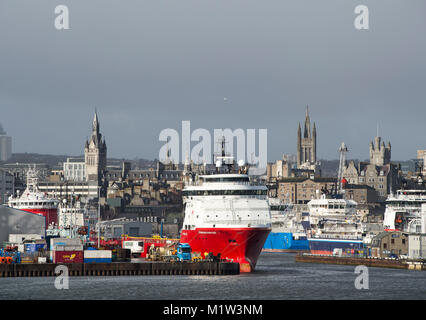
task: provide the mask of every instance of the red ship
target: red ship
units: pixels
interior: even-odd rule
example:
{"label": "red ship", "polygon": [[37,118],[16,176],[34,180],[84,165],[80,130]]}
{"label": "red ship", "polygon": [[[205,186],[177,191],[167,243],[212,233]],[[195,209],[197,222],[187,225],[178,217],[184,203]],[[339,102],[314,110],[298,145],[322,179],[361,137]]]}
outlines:
{"label": "red ship", "polygon": [[58,209],[59,201],[55,199],[49,198],[46,193],[40,192],[37,186],[37,173],[35,169],[30,168],[27,173],[27,185],[26,190],[21,194],[23,195],[11,196],[9,199],[8,205],[13,208],[21,210],[35,214],[44,216],[46,223],[46,231],[49,226],[56,226],[58,221]]}
{"label": "red ship", "polygon": [[254,185],[247,174],[248,168],[244,163],[239,162],[239,171],[235,174],[233,157],[225,156],[225,142],[222,138],[222,154],[216,158],[216,171],[212,174],[201,175],[195,185],[187,186],[183,192],[185,211],[185,215],[180,242],[189,244],[193,252],[200,252],[202,256],[206,253],[220,254],[221,258],[240,263],[240,272],[249,272],[254,271],[257,261],[267,237],[271,230],[271,219],[266,186]]}

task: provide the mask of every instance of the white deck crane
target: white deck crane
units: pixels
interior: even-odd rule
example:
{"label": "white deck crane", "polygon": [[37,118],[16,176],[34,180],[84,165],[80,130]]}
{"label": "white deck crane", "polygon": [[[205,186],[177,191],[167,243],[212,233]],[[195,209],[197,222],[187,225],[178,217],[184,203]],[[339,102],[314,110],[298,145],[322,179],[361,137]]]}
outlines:
{"label": "white deck crane", "polygon": [[343,178],[343,171],[346,161],[346,154],[348,151],[348,149],[344,142],[343,141],[339,149],[340,157],[338,173],[338,192],[341,193],[343,188],[342,182]]}

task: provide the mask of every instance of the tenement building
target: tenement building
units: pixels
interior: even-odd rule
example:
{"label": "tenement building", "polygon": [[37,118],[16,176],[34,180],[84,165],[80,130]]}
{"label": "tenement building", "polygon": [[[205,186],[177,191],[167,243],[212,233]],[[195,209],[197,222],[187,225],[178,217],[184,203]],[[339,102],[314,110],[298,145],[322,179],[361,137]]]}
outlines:
{"label": "tenement building", "polygon": [[328,194],[336,192],[337,182],[337,178],[326,178],[314,177],[310,178],[306,177],[295,177],[293,178],[283,178],[278,181],[277,185],[276,196],[285,203],[298,204],[307,204],[311,200],[323,194]]}

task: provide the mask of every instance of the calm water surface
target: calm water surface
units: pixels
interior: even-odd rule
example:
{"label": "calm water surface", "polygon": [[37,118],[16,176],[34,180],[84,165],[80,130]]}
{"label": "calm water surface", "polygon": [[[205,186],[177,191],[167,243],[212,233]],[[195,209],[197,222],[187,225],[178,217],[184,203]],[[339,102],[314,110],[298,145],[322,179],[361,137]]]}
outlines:
{"label": "calm water surface", "polygon": [[260,299],[271,300],[278,299],[282,300],[295,299],[408,299],[413,300],[426,299],[426,272],[378,268],[369,268],[369,290],[356,290],[354,283],[358,274],[354,274],[355,266],[349,266],[301,263],[294,263],[294,254],[272,253],[261,253],[255,273],[232,276],[132,276],[110,277],[70,277],[69,284],[69,290],[55,290],[53,277],[39,278],[0,278],[0,299],[114,299],[183,299],[187,300],[204,299]]}

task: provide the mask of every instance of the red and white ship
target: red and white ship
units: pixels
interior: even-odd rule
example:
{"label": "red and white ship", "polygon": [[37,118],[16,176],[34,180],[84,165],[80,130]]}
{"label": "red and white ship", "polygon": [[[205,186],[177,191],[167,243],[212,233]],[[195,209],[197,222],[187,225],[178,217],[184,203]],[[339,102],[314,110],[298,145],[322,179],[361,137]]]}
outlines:
{"label": "red and white ship", "polygon": [[[197,185],[186,186],[183,192],[185,208],[185,215],[180,242],[189,244],[193,252],[220,254],[221,258],[240,263],[240,272],[250,272],[254,270],[265,241],[271,230],[271,219],[266,186],[255,185],[250,182],[248,174],[240,172],[234,174],[233,169],[234,162],[231,157],[225,157],[224,146],[225,142],[223,138],[222,143],[222,155],[216,158],[217,170],[215,174],[199,176]],[[240,169],[244,168],[241,163]]]}
{"label": "red and white ship", "polygon": [[14,196],[9,197],[8,205],[13,208],[21,210],[35,214],[42,215],[46,218],[46,231],[49,227],[56,226],[58,222],[58,209],[59,201],[55,199],[49,198],[46,193],[39,191],[38,186],[37,170],[30,168],[27,172],[27,186],[25,191],[19,197],[19,192],[16,197]]}

